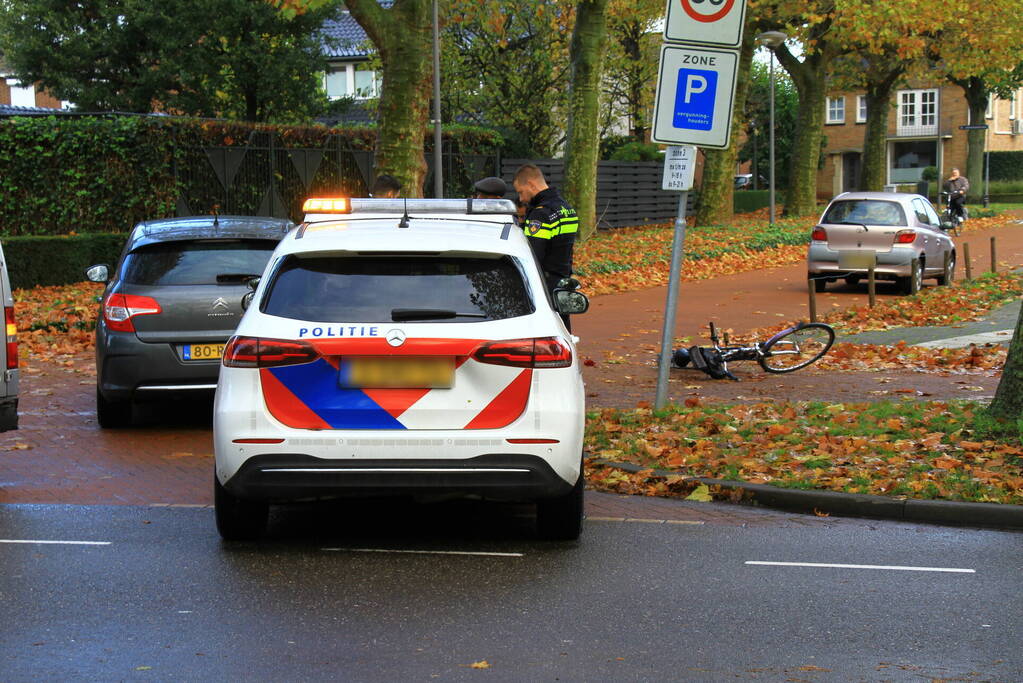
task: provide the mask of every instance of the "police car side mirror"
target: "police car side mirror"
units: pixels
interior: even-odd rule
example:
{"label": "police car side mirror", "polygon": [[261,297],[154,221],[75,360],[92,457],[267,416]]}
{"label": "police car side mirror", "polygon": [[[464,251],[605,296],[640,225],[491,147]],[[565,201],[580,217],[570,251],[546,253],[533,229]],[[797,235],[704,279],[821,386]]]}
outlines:
{"label": "police car side mirror", "polygon": [[588,309],[589,305],[589,301],[587,296],[581,292],[568,289],[555,289],[553,295],[557,311],[562,314],[575,315],[585,313]]}
{"label": "police car side mirror", "polygon": [[105,264],[98,264],[90,267],[85,270],[86,279],[93,282],[105,283],[109,281],[109,267]]}
{"label": "police car side mirror", "polygon": [[258,287],[261,280],[262,279],[258,276],[252,277],[246,280],[246,284],[249,289],[254,292]]}

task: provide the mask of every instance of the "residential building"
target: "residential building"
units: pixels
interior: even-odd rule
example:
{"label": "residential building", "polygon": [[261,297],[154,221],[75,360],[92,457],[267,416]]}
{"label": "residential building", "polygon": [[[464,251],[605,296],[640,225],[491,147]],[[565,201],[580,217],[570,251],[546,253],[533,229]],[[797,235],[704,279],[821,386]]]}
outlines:
{"label": "residential building", "polygon": [[[935,166],[943,179],[954,166],[966,173],[968,131],[960,127],[971,124],[967,103],[962,88],[952,85],[903,88],[895,92],[888,118],[886,177],[886,185],[914,184],[920,180],[924,167]],[[863,93],[839,92],[826,97],[824,133],[827,139],[823,154],[823,164],[818,173],[818,196],[828,198],[843,191],[858,189],[861,168],[866,116],[866,103]],[[1023,93],[1016,90],[1008,100],[991,97],[983,124],[987,124],[987,148],[992,151],[1023,151]],[[983,178],[970,178],[970,183],[979,183]]]}
{"label": "residential building", "polygon": [[341,10],[336,17],[325,22],[322,29],[324,37],[323,50],[329,65],[323,80],[324,90],[330,100],[348,100],[348,106],[338,113],[336,119],[353,122],[369,122],[374,119],[362,103],[379,95],[380,77],[372,65],[371,57],[376,53],[365,31],[346,10]]}
{"label": "residential building", "polygon": [[35,114],[34,110],[61,109],[66,107],[68,103],[63,103],[49,94],[34,86],[23,86],[11,73],[4,63],[0,60],[0,107],[4,108],[4,113],[12,113],[22,111]]}

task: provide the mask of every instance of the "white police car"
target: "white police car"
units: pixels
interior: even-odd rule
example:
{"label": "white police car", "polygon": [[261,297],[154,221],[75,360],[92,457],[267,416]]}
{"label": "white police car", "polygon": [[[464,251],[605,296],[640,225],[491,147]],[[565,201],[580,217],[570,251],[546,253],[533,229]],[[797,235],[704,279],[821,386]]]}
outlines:
{"label": "white police car", "polygon": [[401,495],[456,494],[490,499],[537,501],[537,531],[546,538],[576,538],[580,534],[584,483],[581,468],[585,394],[573,338],[558,313],[584,313],[589,302],[569,284],[550,295],[527,240],[514,222],[514,205],[507,200],[429,199],[314,199],[306,202],[306,221],[281,241],[249,298],[248,307],[224,353],[215,402],[215,504],[218,529],[225,539],[253,538],[265,530],[270,503],[352,495]]}

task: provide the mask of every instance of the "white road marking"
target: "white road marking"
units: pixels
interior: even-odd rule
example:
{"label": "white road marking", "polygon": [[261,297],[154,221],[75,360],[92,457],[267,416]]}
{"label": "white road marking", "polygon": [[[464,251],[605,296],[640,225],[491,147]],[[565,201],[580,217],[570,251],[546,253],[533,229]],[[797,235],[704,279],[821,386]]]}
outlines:
{"label": "white road marking", "polygon": [[963,573],[975,573],[975,569],[963,568],[947,568],[904,566],[870,565],[844,564],[820,563],[788,562],[758,561],[746,561],[745,564],[752,565],[786,566],[799,567],[837,568],[856,569],[867,569],[928,572]]}
{"label": "white road marking", "polygon": [[103,546],[111,545],[111,542],[81,541],[46,540],[33,540],[11,539],[0,539],[0,543],[19,544],[47,544],[70,545]]}
{"label": "white road marking", "polygon": [[429,550],[387,549],[361,548],[322,548],[323,551],[349,552],[382,553],[417,554],[456,555],[481,556],[510,557],[523,557],[524,553],[481,552],[483,551],[451,551]]}

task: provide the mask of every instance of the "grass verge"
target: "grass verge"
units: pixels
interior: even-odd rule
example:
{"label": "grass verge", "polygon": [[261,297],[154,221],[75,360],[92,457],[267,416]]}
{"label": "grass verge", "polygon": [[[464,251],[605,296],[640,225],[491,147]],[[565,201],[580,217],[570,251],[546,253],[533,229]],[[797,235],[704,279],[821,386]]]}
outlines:
{"label": "grass verge", "polygon": [[[750,404],[702,404],[691,398],[686,406],[673,406],[661,411],[608,409],[588,415],[586,439],[588,481],[595,489],[624,493],[688,497],[696,487],[693,477],[717,478],[783,487],[930,499],[1023,504],[1023,446],[1020,429],[994,434],[984,426],[983,404],[966,401],[947,402],[893,401],[861,403],[786,402]],[[648,469],[635,474],[599,464],[600,460],[634,464]],[[669,470],[675,476],[653,477],[654,470]]]}

